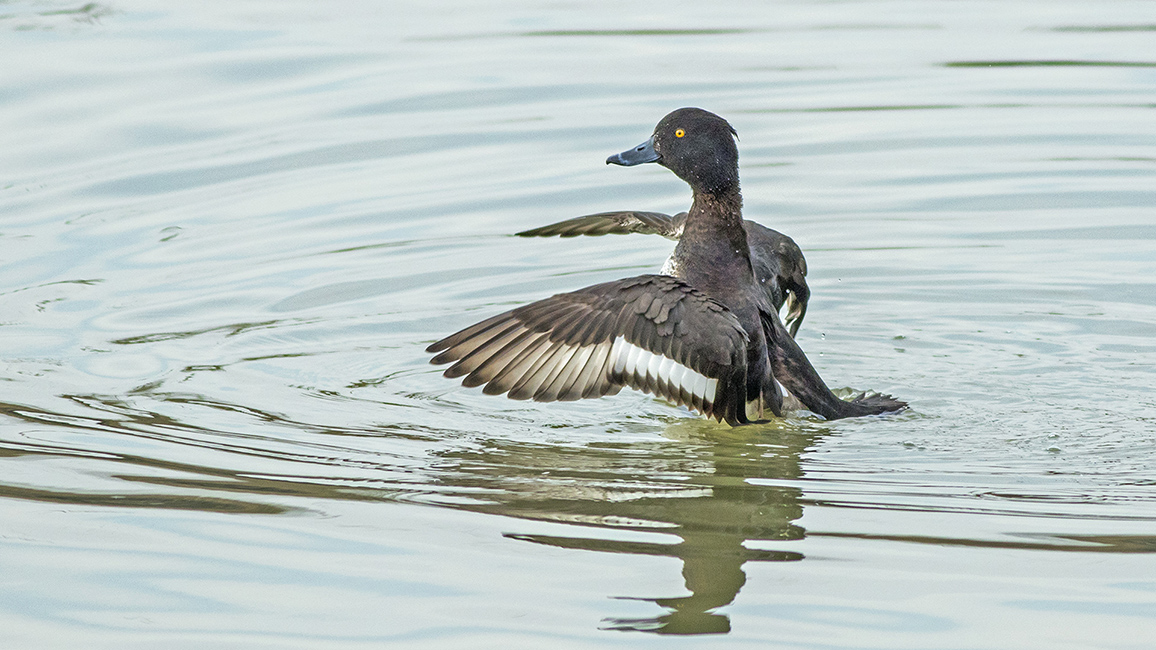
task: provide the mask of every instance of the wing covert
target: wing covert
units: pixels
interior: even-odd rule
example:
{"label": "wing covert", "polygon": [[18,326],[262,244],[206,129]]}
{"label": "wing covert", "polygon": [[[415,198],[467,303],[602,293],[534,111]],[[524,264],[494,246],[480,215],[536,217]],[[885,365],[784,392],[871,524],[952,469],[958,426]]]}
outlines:
{"label": "wing covert", "polygon": [[453,363],[444,373],[447,378],[463,377],[463,386],[482,386],[485,394],[508,394],[510,398],[543,401],[568,401],[617,393],[623,386],[642,390],[732,424],[745,422],[747,335],[732,312],[679,279],[658,275],[648,275],[597,285],[547,298],[487,319],[430,345],[426,351],[439,353],[430,361],[435,364]]}
{"label": "wing covert", "polygon": [[580,236],[598,236],[608,234],[626,234],[633,233],[662,235],[667,238],[677,240],[681,235],[687,212],[683,212],[673,216],[655,212],[633,211],[616,211],[587,215],[516,233],[519,237],[542,237],[557,236],[566,238]]}

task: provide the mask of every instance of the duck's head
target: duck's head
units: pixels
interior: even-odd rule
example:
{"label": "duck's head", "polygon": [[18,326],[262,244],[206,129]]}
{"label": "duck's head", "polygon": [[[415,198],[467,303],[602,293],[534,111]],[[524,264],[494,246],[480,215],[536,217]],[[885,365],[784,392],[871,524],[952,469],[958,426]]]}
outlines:
{"label": "duck's head", "polygon": [[738,153],[734,138],[738,135],[728,122],[719,116],[699,108],[681,108],[670,113],[659,122],[652,136],[645,142],[633,148],[609,157],[606,163],[629,166],[652,162],[665,166],[690,185],[695,192],[718,194],[738,188]]}

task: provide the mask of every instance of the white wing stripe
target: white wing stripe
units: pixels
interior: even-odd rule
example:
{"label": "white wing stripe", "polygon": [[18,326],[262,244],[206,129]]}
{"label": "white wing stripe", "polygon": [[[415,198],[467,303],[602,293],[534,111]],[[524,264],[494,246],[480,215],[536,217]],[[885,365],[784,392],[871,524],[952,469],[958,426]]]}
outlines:
{"label": "white wing stripe", "polygon": [[680,364],[673,363],[667,375],[668,381],[673,389],[677,389],[681,386],[686,372],[686,367]]}
{"label": "white wing stripe", "polygon": [[696,373],[687,373],[683,380],[683,384],[691,395],[701,396],[705,390],[705,377]]}
{"label": "white wing stripe", "polygon": [[660,356],[661,361],[657,370],[657,376],[669,386],[673,386],[673,382],[670,381],[671,374],[676,362],[672,359],[668,358],[664,356]]}
{"label": "white wing stripe", "polygon": [[716,396],[718,380],[714,378],[707,379],[703,395],[704,399],[707,403],[713,404],[715,394]]}
{"label": "white wing stripe", "polygon": [[628,345],[622,337],[617,337],[614,341],[609,356],[613,374],[618,375],[623,373],[625,368],[626,356],[623,352],[626,345]]}
{"label": "white wing stripe", "polygon": [[646,367],[646,376],[651,379],[657,380],[662,377],[659,372],[662,364],[662,362],[665,357],[651,353],[649,353],[649,358]]}
{"label": "white wing stripe", "polygon": [[624,373],[628,376],[636,374],[640,358],[644,355],[648,354],[645,350],[639,347],[627,343],[627,358]]}
{"label": "white wing stripe", "polygon": [[620,375],[625,380],[645,381],[647,377],[665,382],[671,389],[676,390],[680,387],[708,403],[713,403],[719,379],[709,378],[669,357],[652,353],[628,342],[620,335],[614,341],[609,354],[608,364],[615,375]]}

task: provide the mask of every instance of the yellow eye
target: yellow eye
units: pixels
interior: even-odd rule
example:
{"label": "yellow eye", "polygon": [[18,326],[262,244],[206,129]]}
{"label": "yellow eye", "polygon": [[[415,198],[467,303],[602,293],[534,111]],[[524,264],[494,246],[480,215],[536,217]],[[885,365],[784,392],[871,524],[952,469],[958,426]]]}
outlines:
{"label": "yellow eye", "polygon": [[678,129],[675,131],[675,135],[677,138],[681,138],[685,136],[685,131],[682,129]]}

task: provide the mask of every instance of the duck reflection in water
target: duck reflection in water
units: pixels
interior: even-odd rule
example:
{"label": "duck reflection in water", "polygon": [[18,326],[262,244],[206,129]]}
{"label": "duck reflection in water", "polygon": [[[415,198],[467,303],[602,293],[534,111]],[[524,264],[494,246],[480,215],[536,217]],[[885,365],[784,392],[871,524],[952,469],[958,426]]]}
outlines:
{"label": "duck reflection in water", "polygon": [[678,558],[689,595],[661,597],[614,596],[621,599],[650,601],[670,611],[649,618],[606,618],[603,629],[672,634],[717,634],[730,632],[730,617],[716,610],[733,602],[746,582],[745,563],[802,561],[803,554],[787,549],[764,550],[745,546],[802,540],[805,531],[794,522],[802,516],[801,490],[790,486],[755,484],[749,479],[791,480],[801,478],[800,455],[815,444],[823,431],[811,423],[784,421],[734,432],[704,421],[684,421],[665,430],[668,440],[624,443],[601,443],[578,447],[495,440],[482,450],[457,451],[446,454],[455,467],[444,478],[455,486],[486,490],[487,502],[459,506],[472,511],[546,522],[566,523],[612,531],[647,532],[678,536],[679,543],[646,542],[577,536],[507,533],[509,538],[574,550]]}

